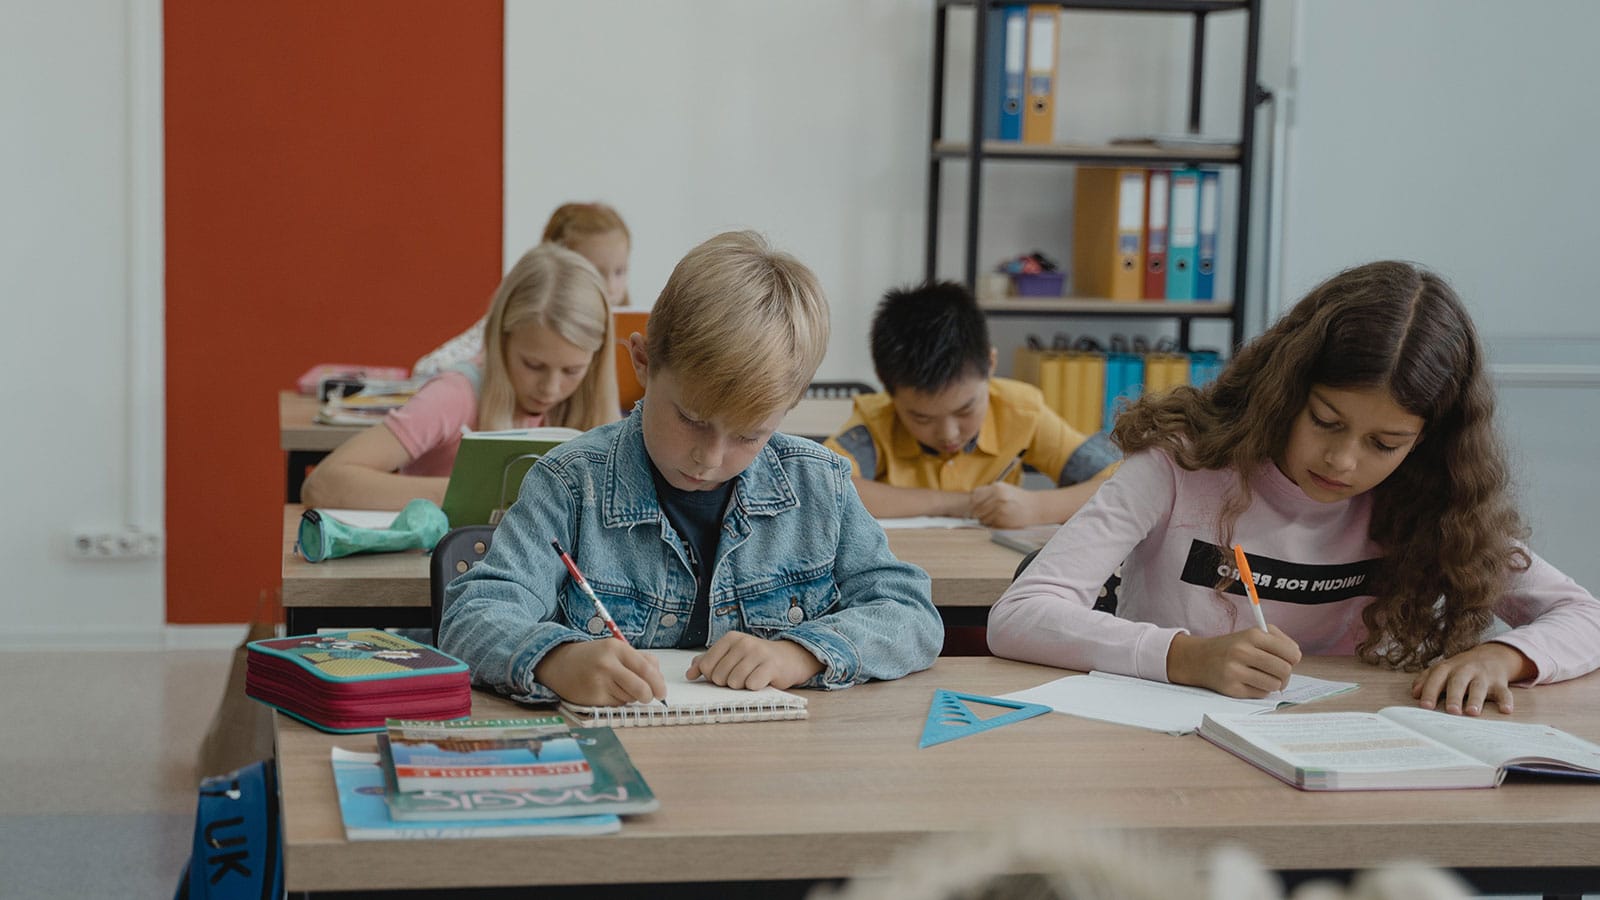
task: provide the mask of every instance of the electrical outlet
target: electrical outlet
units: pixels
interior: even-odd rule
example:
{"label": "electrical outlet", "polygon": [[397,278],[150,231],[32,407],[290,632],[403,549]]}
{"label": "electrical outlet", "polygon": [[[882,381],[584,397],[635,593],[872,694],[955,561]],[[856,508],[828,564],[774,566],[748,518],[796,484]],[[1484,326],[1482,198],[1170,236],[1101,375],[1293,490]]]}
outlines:
{"label": "electrical outlet", "polygon": [[84,559],[131,559],[160,557],[163,552],[163,537],[161,533],[130,526],[103,530],[84,530],[71,535],[69,544],[71,555]]}

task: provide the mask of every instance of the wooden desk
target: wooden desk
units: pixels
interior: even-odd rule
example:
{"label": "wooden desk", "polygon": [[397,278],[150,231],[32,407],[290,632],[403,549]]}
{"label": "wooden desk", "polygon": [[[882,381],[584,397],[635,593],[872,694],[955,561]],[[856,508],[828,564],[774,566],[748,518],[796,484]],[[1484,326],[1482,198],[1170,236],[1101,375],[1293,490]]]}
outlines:
{"label": "wooden desk", "polygon": [[[1459,869],[1485,892],[1600,891],[1600,802],[1592,785],[1518,782],[1490,790],[1302,793],[1191,734],[1182,738],[1053,713],[923,750],[916,748],[935,687],[992,696],[1059,678],[1063,671],[991,658],[940,658],[932,669],[901,680],[830,692],[809,692],[810,719],[803,721],[617,730],[631,757],[662,801],[659,812],[625,819],[622,832],[611,836],[453,841],[345,842],[328,757],[331,746],[371,751],[372,735],[327,735],[281,715],[276,717],[287,887],[292,891],[837,878],[873,868],[894,850],[937,834],[972,831],[1024,818],[1053,819],[1072,827],[1117,826],[1182,848],[1208,848],[1220,842],[1241,843],[1278,870],[1349,870],[1406,857]],[[1516,721],[1553,724],[1591,740],[1600,740],[1600,676],[1518,692]],[[1305,674],[1362,682],[1361,690],[1310,704],[1308,711],[1367,710],[1409,703],[1410,675],[1368,667],[1350,658],[1316,658],[1301,663]],[[480,692],[473,711],[482,717],[514,714],[520,707]]]}
{"label": "wooden desk", "polygon": [[[307,466],[313,465],[366,426],[335,426],[318,424],[314,420],[319,404],[316,400],[293,391],[280,391],[279,396],[280,448],[286,452],[287,478],[286,501],[298,504]],[[784,418],[781,428],[788,433],[820,440],[834,433],[849,417],[853,403],[847,399],[804,399]]]}
{"label": "wooden desk", "polygon": [[[428,557],[419,551],[353,556],[311,564],[293,552],[302,506],[286,503],[283,514],[282,596],[288,634],[309,633],[320,627],[382,626],[387,627],[419,627],[429,625],[429,584]],[[1009,583],[1022,554],[989,541],[986,529],[887,530],[890,547],[897,557],[926,569],[932,580],[932,598],[950,624],[982,624],[990,607]]]}
{"label": "wooden desk", "polygon": [[293,391],[279,391],[280,448],[286,452],[286,501],[298,504],[307,468],[315,464],[353,435],[363,430],[365,426],[338,426],[318,424],[313,420],[319,405],[315,398],[302,395]]}

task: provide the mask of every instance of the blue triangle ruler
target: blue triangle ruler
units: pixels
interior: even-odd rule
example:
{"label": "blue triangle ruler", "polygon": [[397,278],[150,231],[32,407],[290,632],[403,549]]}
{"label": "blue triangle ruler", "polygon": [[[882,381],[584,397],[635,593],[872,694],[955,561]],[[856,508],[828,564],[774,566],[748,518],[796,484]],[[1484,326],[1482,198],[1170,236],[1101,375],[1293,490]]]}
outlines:
{"label": "blue triangle ruler", "polygon": [[[1050,712],[1052,708],[1045,705],[952,691],[936,688],[919,745],[919,749],[960,738]],[[977,716],[965,703],[980,703],[1014,710],[985,720]]]}

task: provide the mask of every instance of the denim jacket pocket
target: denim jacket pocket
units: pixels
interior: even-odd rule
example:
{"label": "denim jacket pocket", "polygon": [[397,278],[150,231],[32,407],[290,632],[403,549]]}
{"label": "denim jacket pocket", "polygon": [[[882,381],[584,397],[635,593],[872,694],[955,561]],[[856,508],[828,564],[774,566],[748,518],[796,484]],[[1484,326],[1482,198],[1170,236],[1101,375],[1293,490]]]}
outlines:
{"label": "denim jacket pocket", "polygon": [[[689,612],[633,587],[592,580],[590,585],[615,620],[625,639],[632,645],[642,647],[671,645],[658,643],[663,640],[674,640],[687,621]],[[564,609],[570,626],[593,637],[607,637],[609,631],[594,604],[580,589],[572,586],[564,594]]]}
{"label": "denim jacket pocket", "polygon": [[827,614],[838,606],[840,596],[831,567],[822,567],[814,571],[798,574],[790,578],[755,586],[748,590],[739,592],[738,602],[746,630],[759,637],[769,639]]}

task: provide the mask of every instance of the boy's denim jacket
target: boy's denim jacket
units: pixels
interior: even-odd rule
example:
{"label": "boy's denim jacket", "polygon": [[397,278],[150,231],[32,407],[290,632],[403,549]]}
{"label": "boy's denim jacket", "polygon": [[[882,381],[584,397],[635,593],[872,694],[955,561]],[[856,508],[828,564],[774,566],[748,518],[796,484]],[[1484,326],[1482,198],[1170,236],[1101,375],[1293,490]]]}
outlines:
{"label": "boy's denim jacket", "polygon": [[[674,647],[687,626],[697,588],[686,547],[659,507],[641,431],[641,403],[625,420],[597,428],[554,449],[529,470],[516,501],[499,524],[486,558],[450,583],[439,646],[469,664],[475,682],[525,700],[554,700],[554,693],[534,680],[534,667],[560,643],[608,637],[591,601],[574,585],[550,542],[556,538],[569,551],[629,642],[639,649]],[[931,584],[925,572],[892,556],[884,532],[863,506],[850,479],[849,463],[815,442],[775,433],[737,480],[726,511],[712,576],[708,645],[733,630],[798,642],[826,665],[806,686],[835,689],[872,679],[892,679],[931,666],[942,644],[944,626],[930,599]]]}

